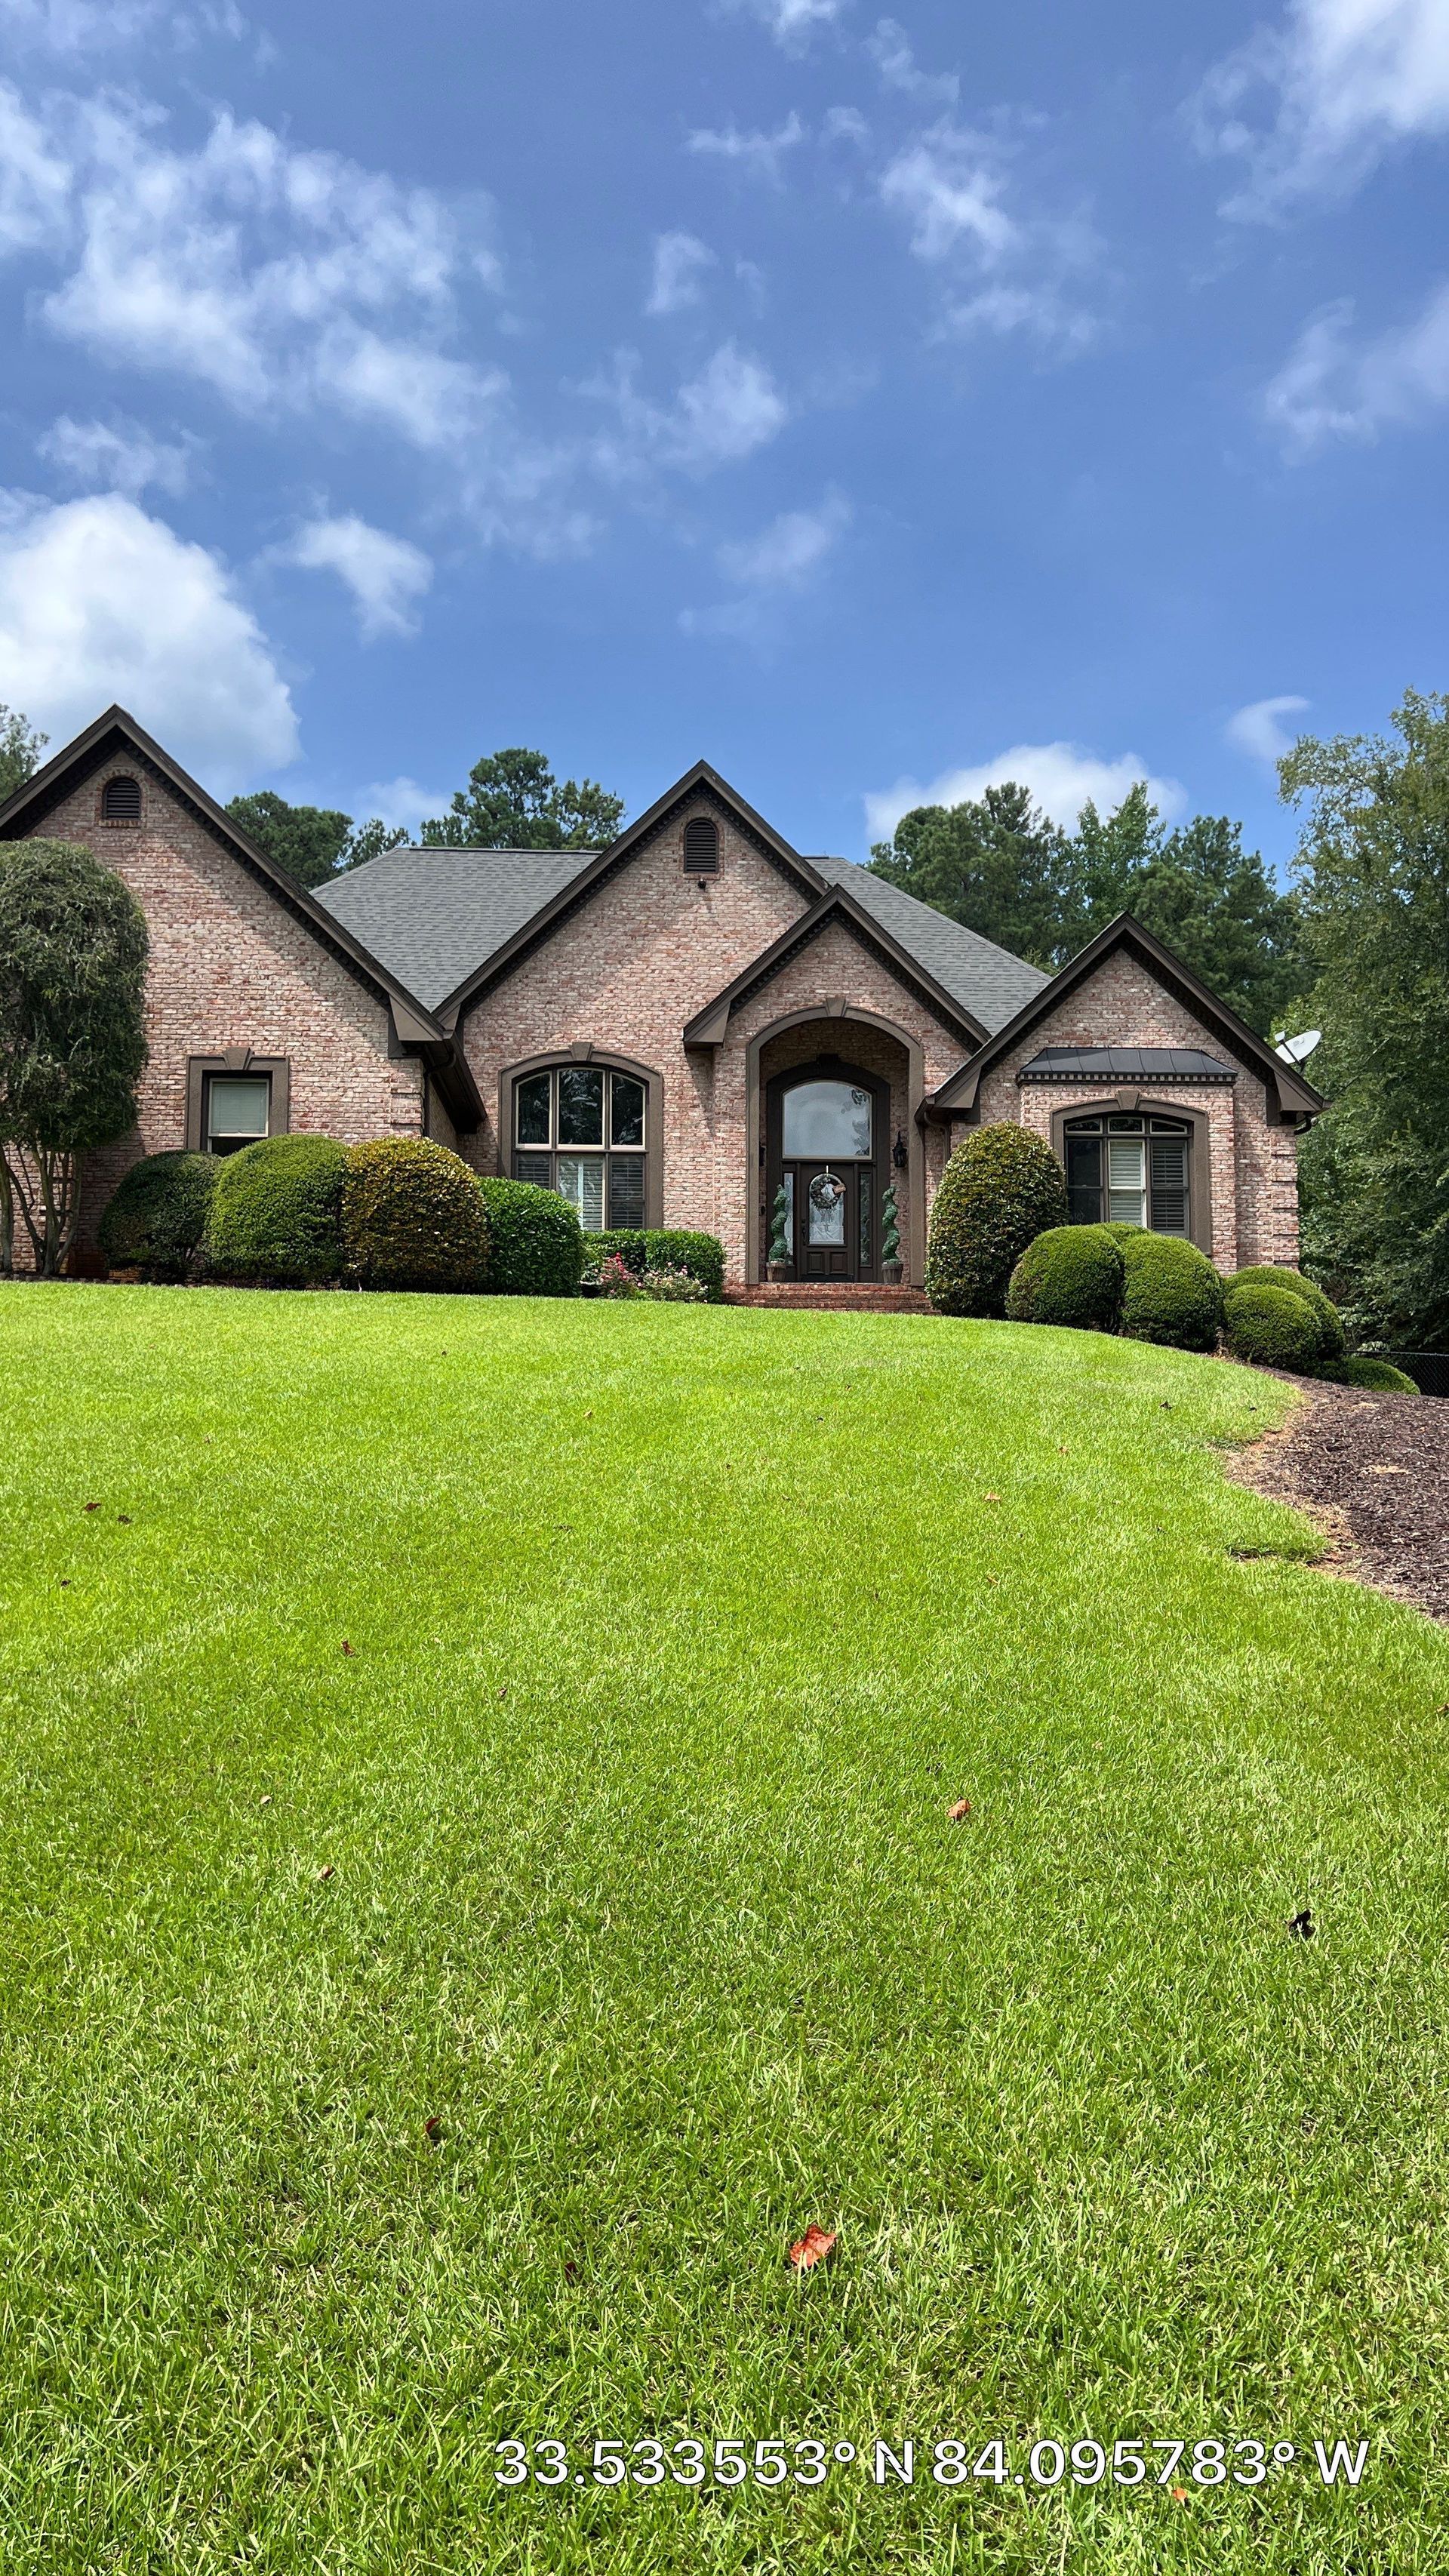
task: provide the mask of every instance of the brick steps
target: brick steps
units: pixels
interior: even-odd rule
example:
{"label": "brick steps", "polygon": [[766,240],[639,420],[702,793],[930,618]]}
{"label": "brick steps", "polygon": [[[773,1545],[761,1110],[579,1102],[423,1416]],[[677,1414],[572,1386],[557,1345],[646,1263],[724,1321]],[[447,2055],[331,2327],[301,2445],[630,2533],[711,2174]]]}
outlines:
{"label": "brick steps", "polygon": [[732,1304],[764,1308],[822,1309],[861,1312],[930,1314],[933,1310],[924,1290],[905,1286],[888,1287],[872,1283],[796,1283],[792,1282],[726,1287],[725,1301]]}

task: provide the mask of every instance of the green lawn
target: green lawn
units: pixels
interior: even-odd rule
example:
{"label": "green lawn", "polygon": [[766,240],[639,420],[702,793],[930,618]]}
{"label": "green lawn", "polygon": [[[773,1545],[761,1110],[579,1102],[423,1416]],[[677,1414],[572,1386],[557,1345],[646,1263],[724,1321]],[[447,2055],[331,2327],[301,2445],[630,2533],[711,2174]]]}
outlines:
{"label": "green lawn", "polygon": [[[1289,1401],[1268,1377],[1095,1337],[925,1320],[610,1305],[21,1287],[0,1290],[4,2071],[0,2102],[0,2525],[6,2574],[404,2571],[1263,2570],[1282,2576],[1410,2576],[1449,2565],[1441,2418],[1449,2352],[1446,2120],[1449,1637],[1413,1612],[1311,1570],[1308,1527],[1224,1480],[1220,1457]],[[1369,2438],[1356,2493],[1294,2462],[1257,2489],[1113,2485],[1016,2485],[1034,2441]],[[599,2490],[573,2481],[592,2441],[688,2438],[918,2444],[912,2488],[834,2462],[822,2487]],[[930,2444],[1002,2435],[1009,2480],[934,2485]],[[494,2443],[568,2441],[565,2486],[500,2489]],[[799,2282],[783,2251],[811,2220],[840,2230],[835,2266]]]}

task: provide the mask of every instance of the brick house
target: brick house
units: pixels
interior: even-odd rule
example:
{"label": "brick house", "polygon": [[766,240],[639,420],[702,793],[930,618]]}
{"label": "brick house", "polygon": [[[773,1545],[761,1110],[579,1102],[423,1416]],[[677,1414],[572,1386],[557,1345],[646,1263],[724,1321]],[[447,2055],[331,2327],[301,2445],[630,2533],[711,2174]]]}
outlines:
{"label": "brick house", "polygon": [[351,1142],[394,1133],[438,1137],[476,1168],[559,1188],[586,1226],[669,1224],[718,1233],[736,1285],[764,1279],[769,1213],[785,1189],[797,1281],[878,1281],[883,1192],[895,1188],[907,1280],[922,1278],[929,1204],[950,1150],[981,1121],[1020,1121],[1049,1140],[1065,1166],[1075,1216],[1114,1215],[1193,1237],[1225,1268],[1297,1257],[1296,1136],[1323,1104],[1314,1089],[1142,927],[1124,916],[1052,978],[844,859],[801,856],[702,761],[602,852],[396,850],[310,894],[297,887],[121,708],[111,709],[0,807],[0,835],[59,837],[87,845],[133,887],[150,922],[149,1055],[136,1133],[90,1165],[81,1243],[130,1160],[169,1147],[228,1151],[260,1134],[310,1129]]}

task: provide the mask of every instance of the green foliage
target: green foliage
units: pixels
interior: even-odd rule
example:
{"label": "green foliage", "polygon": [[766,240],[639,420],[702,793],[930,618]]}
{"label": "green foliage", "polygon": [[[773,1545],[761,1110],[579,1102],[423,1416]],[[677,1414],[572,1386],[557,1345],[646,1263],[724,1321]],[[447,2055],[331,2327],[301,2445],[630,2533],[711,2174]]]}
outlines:
{"label": "green foliage", "polygon": [[710,1302],[708,1290],[704,1282],[683,1269],[669,1266],[651,1266],[644,1271],[639,1280],[639,1290],[644,1298],[657,1302],[704,1304]]}
{"label": "green foliage", "polygon": [[1279,770],[1285,799],[1308,806],[1297,859],[1306,940],[1316,976],[1307,1013],[1325,1034],[1312,1074],[1332,1103],[1301,1147],[1303,1258],[1342,1308],[1352,1336],[1425,1349],[1449,1344],[1449,779],[1449,697],[1409,692],[1392,718],[1396,737],[1302,740]]}
{"label": "green foliage", "polygon": [[355,828],[351,817],[340,810],[290,804],[270,790],[234,797],[225,810],[247,836],[305,889],[311,889],[393,847],[407,844],[408,834],[401,828],[390,829],[377,819]]}
{"label": "green foliage", "polygon": [[1264,1264],[1244,1268],[1225,1284],[1228,1296],[1244,1285],[1267,1285],[1297,1296],[1310,1307],[1318,1322],[1321,1357],[1327,1362],[1341,1357],[1346,1346],[1342,1320],[1335,1305],[1320,1287],[1297,1271],[1288,1267]]}
{"label": "green foliage", "polygon": [[172,1150],[142,1158],[131,1166],[106,1206],[97,1229],[100,1248],[111,1268],[138,1268],[149,1281],[184,1280],[203,1241],[220,1167],[216,1156]]}
{"label": "green foliage", "polygon": [[612,1229],[586,1237],[586,1256],[593,1267],[617,1255],[638,1278],[649,1268],[679,1268],[704,1285],[713,1304],[722,1301],[724,1282],[724,1250],[719,1238],[704,1232],[679,1229]]}
{"label": "green foliage", "polygon": [[33,729],[23,715],[0,702],[0,805],[9,799],[37,770],[40,753],[48,741],[48,736]]}
{"label": "green foliage", "polygon": [[1285,1288],[1259,1282],[1245,1285],[1231,1282],[1224,1303],[1225,1334],[1229,1351],[1239,1360],[1305,1374],[1318,1374],[1322,1355],[1322,1335],[1318,1319],[1306,1302]]}
{"label": "green foliage", "polygon": [[56,1275],[73,1238],[85,1152],[123,1137],[136,1122],[136,1085],[145,1062],[144,994],[148,939],[144,913],[122,879],[78,845],[42,838],[0,842],[0,1162],[5,1165],[0,1266],[8,1266],[12,1204],[19,1204],[40,1274]]}
{"label": "green foliage", "polygon": [[1006,1314],[1013,1320],[1110,1332],[1116,1329],[1123,1297],[1125,1273],[1122,1251],[1104,1226],[1068,1225],[1046,1230],[1029,1245],[1011,1274],[1006,1297]]}
{"label": "green foliage", "polygon": [[1104,819],[1090,801],[1082,810],[1075,835],[1066,835],[1035,806],[1025,786],[988,787],[978,802],[914,809],[872,853],[874,871],[1012,952],[1046,968],[1056,969],[1120,913],[1131,911],[1257,1029],[1264,1032],[1305,983],[1295,901],[1276,891],[1258,854],[1242,851],[1240,827],[1224,817],[1201,816],[1169,833],[1141,783]]}
{"label": "green foliage", "polygon": [[1387,1361],[1374,1356],[1353,1355],[1327,1363],[1319,1373],[1326,1378],[1370,1391],[1418,1394],[1419,1388],[1411,1376]]}
{"label": "green foliage", "polygon": [[544,753],[512,747],[481,759],[472,769],[467,788],[453,794],[448,815],[424,823],[421,838],[425,845],[518,849],[603,848],[616,838],[626,807],[591,780],[558,782]]}
{"label": "green foliage", "polygon": [[1132,1228],[1120,1245],[1125,1274],[1120,1329],[1129,1337],[1191,1351],[1212,1351],[1216,1346],[1223,1315],[1223,1283],[1213,1264],[1198,1248],[1186,1240]]}
{"label": "green foliage", "polygon": [[474,1175],[460,1157],[435,1141],[417,1137],[384,1139],[359,1145],[348,1152],[342,1195],[341,1229],[346,1274],[364,1288],[469,1292],[483,1289],[488,1277],[489,1227],[487,1204]]}
{"label": "green foliage", "polygon": [[771,1228],[766,1260],[771,1264],[787,1264],[792,1258],[790,1235],[790,1208],[789,1193],[782,1182],[776,1193],[771,1214]]}
{"label": "green foliage", "polygon": [[332,1139],[306,1133],[264,1139],[221,1160],[203,1246],[207,1268],[223,1278],[268,1283],[307,1284],[335,1279],[340,1271],[339,1216],[348,1151]]}
{"label": "green foliage", "polygon": [[576,1296],[585,1263],[585,1242],[575,1210],[554,1191],[507,1179],[485,1178],[479,1184],[487,1213],[490,1239],[488,1287],[494,1294],[551,1297]]}
{"label": "green foliage", "polygon": [[1065,1224],[1069,1213],[1062,1169],[1044,1141],[1022,1127],[1002,1123],[980,1129],[952,1152],[932,1208],[925,1286],[937,1310],[952,1315],[1001,1315],[1010,1274],[1030,1243],[1044,1230]]}
{"label": "green foliage", "polygon": [[883,1193],[881,1205],[881,1260],[883,1265],[900,1259],[899,1207],[896,1189],[891,1183]]}

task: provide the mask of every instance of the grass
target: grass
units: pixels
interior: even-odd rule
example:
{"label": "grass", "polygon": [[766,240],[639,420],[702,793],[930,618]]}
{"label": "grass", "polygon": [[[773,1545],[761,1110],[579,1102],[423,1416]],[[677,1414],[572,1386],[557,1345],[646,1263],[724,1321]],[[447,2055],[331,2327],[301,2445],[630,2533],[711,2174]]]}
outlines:
{"label": "grass", "polygon": [[[0,1289],[6,1433],[0,1448],[1,2520],[6,2574],[480,2571],[1211,2570],[1410,2576],[1449,2565],[1439,2423],[1446,2370],[1446,1635],[1413,1612],[1313,1570],[1307,1525],[1223,1479],[1220,1453],[1283,1414],[1286,1390],[1255,1373],[1094,1337],[913,1318],[73,1287]],[[496,2441],[693,2436],[921,2444],[910,2490],[836,2465],[821,2488],[688,2490],[499,2489]],[[1241,2488],[932,2484],[928,2444],[1001,2434],[1015,2473],[1035,2439],[1368,2437],[1363,2485],[1325,2491],[1311,2463]],[[811,2220],[840,2230],[835,2266],[795,2281],[783,2249]]]}

